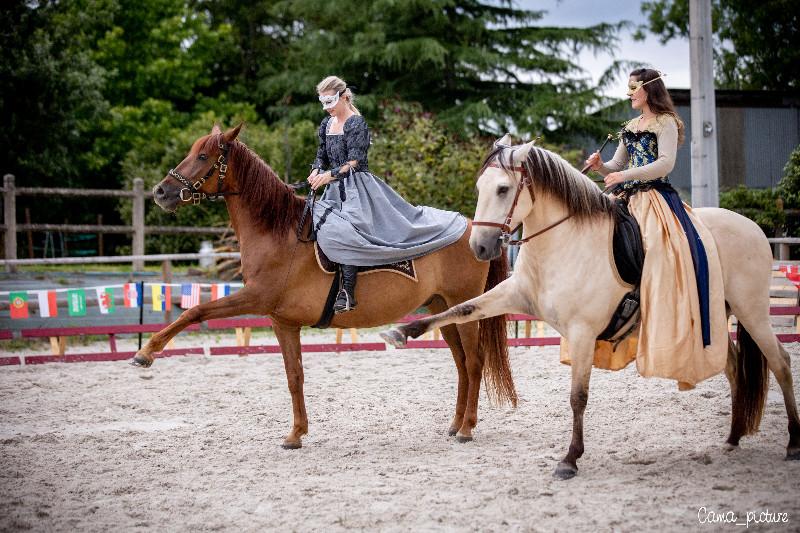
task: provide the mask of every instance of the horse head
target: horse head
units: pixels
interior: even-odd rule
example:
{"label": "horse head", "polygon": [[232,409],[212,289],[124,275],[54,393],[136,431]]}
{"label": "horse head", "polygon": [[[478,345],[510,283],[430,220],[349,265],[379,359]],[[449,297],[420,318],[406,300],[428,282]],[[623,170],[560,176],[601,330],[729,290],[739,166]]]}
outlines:
{"label": "horse head", "polygon": [[175,168],[170,170],[164,179],[153,188],[154,199],[157,205],[166,211],[173,212],[182,205],[188,203],[197,204],[202,198],[215,198],[229,194],[236,194],[236,187],[230,178],[226,180],[229,153],[231,145],[235,142],[243,124],[224,132],[215,124],[210,133],[196,140],[187,156]]}
{"label": "horse head", "polygon": [[485,159],[477,180],[478,199],[472,233],[470,237],[470,245],[476,257],[480,260],[490,260],[499,256],[503,251],[503,245],[507,244],[514,230],[529,213],[533,204],[532,196],[523,190],[532,190],[531,176],[527,174],[524,164],[535,141],[520,145],[512,145],[511,136],[507,134],[495,142],[493,149]]}

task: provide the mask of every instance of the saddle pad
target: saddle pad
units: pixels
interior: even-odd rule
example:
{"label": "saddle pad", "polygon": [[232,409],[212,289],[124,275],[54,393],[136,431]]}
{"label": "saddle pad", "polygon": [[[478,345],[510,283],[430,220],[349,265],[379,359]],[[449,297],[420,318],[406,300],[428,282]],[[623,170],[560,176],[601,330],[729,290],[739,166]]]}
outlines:
{"label": "saddle pad", "polygon": [[[359,267],[358,275],[369,274],[379,272],[390,272],[401,275],[415,282],[418,282],[414,262],[414,260],[407,260],[385,265],[371,266],[363,266]],[[322,271],[328,274],[333,274],[338,271],[337,264],[330,260],[324,253],[315,241],[315,254],[318,265]]]}

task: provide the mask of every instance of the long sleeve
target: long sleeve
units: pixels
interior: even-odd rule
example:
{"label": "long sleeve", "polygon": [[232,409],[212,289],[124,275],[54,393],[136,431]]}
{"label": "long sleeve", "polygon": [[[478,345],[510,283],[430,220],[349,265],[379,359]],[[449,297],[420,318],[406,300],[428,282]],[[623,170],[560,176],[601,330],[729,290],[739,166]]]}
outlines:
{"label": "long sleeve", "polygon": [[327,124],[330,117],[325,117],[321,123],[318,132],[319,142],[316,157],[312,165],[312,169],[317,169],[324,170],[330,167],[329,159],[327,153],[326,146]]}
{"label": "long sleeve", "polygon": [[676,122],[670,117],[666,117],[657,134],[658,152],[658,158],[651,163],[642,166],[630,168],[621,172],[625,180],[651,180],[667,176],[674,169],[678,142],[678,131]]}
{"label": "long sleeve", "polygon": [[598,171],[602,176],[606,176],[610,173],[620,171],[626,167],[629,159],[629,155],[622,140],[621,139],[612,159],[602,165]]}
{"label": "long sleeve", "polygon": [[344,125],[343,130],[347,153],[346,161],[356,161],[355,168],[365,169],[367,166],[367,157],[370,141],[368,126],[364,118],[358,115],[350,118]]}

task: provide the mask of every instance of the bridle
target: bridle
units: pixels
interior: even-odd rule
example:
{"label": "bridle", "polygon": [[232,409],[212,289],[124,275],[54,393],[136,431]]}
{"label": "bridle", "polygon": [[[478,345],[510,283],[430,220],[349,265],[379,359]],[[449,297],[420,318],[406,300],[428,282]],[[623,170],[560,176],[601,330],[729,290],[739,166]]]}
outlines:
{"label": "bridle", "polygon": [[492,167],[501,168],[506,171],[519,172],[520,176],[513,201],[503,223],[479,221],[473,221],[472,226],[486,226],[499,228],[501,231],[499,238],[503,247],[521,245],[559,225],[571,217],[573,215],[569,214],[556,222],[537,232],[527,237],[517,240],[511,239],[511,235],[516,232],[522,224],[519,225],[512,230],[510,225],[512,220],[514,211],[518,203],[522,191],[527,187],[531,197],[532,203],[535,203],[536,197],[534,192],[532,179],[528,171],[524,166],[504,167],[495,160],[485,166]]}
{"label": "bridle", "polygon": [[[201,199],[217,200],[220,196],[233,195],[238,195],[240,192],[232,191],[221,192],[221,188],[227,172],[227,158],[229,149],[227,145],[220,143],[219,147],[222,153],[219,156],[217,160],[203,177],[193,183],[187,178],[174,169],[169,170],[168,175],[173,177],[185,186],[179,191],[179,199],[184,202],[192,201],[194,205],[200,204]],[[218,169],[217,191],[212,195],[207,195],[199,190],[212,175]],[[184,197],[184,192],[188,193],[188,197]]]}

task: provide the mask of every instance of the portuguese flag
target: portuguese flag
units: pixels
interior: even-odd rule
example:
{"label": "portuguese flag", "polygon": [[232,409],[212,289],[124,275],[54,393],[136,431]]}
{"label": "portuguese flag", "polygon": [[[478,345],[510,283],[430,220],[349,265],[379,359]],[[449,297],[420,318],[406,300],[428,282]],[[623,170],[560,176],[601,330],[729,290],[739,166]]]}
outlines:
{"label": "portuguese flag", "polygon": [[12,292],[9,294],[10,310],[10,315],[12,319],[26,319],[29,317],[28,302],[28,296],[27,292]]}

